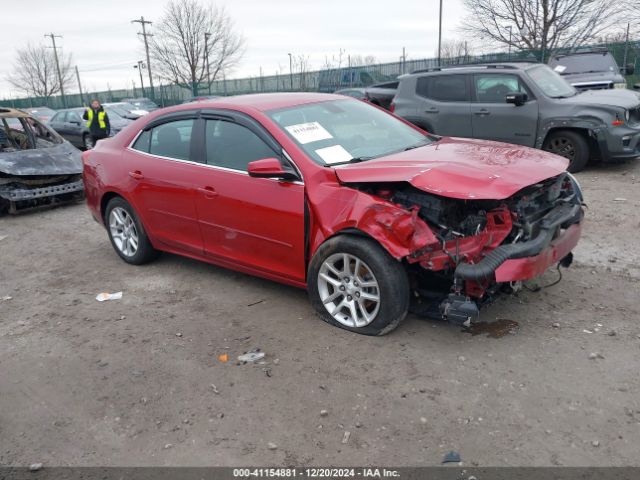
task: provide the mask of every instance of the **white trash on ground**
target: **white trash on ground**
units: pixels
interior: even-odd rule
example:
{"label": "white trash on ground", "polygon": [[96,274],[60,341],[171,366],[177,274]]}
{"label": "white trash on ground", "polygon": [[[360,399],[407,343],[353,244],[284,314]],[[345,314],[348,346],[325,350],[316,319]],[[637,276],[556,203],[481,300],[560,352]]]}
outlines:
{"label": "white trash on ground", "polygon": [[116,300],[121,299],[123,295],[122,291],[114,293],[105,293],[107,292],[100,293],[96,296],[96,300],[100,302],[111,300]]}

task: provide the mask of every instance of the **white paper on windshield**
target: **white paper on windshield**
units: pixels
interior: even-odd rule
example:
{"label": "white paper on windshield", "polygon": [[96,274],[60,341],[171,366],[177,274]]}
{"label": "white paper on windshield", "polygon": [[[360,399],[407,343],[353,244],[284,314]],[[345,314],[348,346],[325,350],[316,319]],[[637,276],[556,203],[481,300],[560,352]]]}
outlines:
{"label": "white paper on windshield", "polygon": [[567,67],[562,65],[557,65],[554,67],[554,71],[561,73],[565,71]]}
{"label": "white paper on windshield", "polygon": [[334,146],[328,147],[315,150],[315,151],[322,159],[326,164],[331,164],[343,162],[346,162],[352,159],[352,155],[345,149],[340,145],[336,145]]}
{"label": "white paper on windshield", "polygon": [[333,138],[332,135],[317,122],[309,122],[285,127],[288,132],[301,144],[305,144],[321,140]]}

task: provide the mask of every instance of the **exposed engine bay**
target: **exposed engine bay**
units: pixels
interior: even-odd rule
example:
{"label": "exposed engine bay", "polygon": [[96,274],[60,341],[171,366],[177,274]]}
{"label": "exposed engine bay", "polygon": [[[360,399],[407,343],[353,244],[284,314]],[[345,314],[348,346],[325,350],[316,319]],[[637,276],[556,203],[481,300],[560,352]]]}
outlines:
{"label": "exposed engine bay", "polygon": [[[508,260],[536,256],[549,246],[560,233],[583,219],[583,195],[577,182],[570,173],[564,173],[525,188],[508,198],[501,200],[474,200],[450,198],[425,192],[408,184],[362,185],[357,187],[409,210],[417,210],[418,217],[427,224],[438,240],[437,244],[429,244],[411,253],[406,259],[415,294],[421,299],[423,313],[433,316],[444,317],[457,323],[474,323],[478,318],[480,305],[491,301],[500,290],[513,288],[512,282],[501,283],[495,272]],[[570,252],[564,260],[565,265],[570,263]]]}
{"label": "exposed engine bay", "polygon": [[14,214],[25,210],[74,201],[83,198],[82,163],[79,151],[63,139],[53,130],[25,112],[18,110],[0,108],[0,215],[6,213]]}

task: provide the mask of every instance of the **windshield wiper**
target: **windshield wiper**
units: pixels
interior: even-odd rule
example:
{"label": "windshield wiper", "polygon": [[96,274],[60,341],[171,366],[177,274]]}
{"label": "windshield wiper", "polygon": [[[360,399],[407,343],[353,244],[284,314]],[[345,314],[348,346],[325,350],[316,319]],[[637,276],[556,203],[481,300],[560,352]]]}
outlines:
{"label": "windshield wiper", "polygon": [[358,163],[375,158],[374,156],[362,156],[360,157],[355,157],[350,159],[350,160],[332,163],[327,163],[326,162],[325,167],[331,167],[339,165],[354,163]]}
{"label": "windshield wiper", "polygon": [[425,138],[417,143],[409,146],[403,149],[403,151],[406,151],[421,147],[427,145],[431,143],[431,140]]}

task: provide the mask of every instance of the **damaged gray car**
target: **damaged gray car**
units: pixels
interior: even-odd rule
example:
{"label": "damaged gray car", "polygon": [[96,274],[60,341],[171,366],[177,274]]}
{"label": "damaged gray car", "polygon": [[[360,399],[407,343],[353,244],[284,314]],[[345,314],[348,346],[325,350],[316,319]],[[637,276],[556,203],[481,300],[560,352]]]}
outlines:
{"label": "damaged gray car", "polygon": [[82,166],[81,153],[50,128],[26,112],[14,109],[0,108],[0,215],[8,213],[13,214],[26,210],[79,200],[83,197]]}

